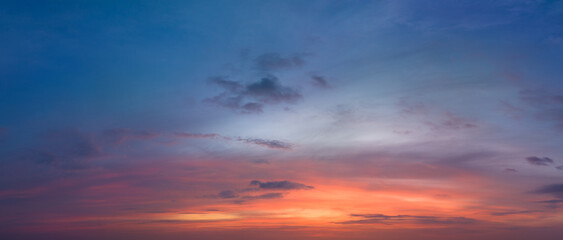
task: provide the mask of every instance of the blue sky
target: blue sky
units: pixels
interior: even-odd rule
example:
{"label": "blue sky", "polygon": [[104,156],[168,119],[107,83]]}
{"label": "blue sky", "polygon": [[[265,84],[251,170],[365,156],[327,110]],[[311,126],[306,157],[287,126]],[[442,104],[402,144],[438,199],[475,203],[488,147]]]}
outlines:
{"label": "blue sky", "polygon": [[[473,239],[476,235],[455,233],[459,230],[479,230],[483,239],[526,237],[545,229],[544,239],[559,239],[563,233],[555,227],[561,223],[562,186],[563,78],[563,3],[558,1],[403,1],[3,1],[0,5],[0,178],[0,210],[8,212],[1,220],[0,235],[36,239],[47,231],[55,239],[64,239],[62,233],[72,229],[74,239],[87,239],[88,231],[99,230],[111,237],[139,238],[144,223],[156,232],[167,230],[207,238],[248,233],[252,240],[269,233],[300,239],[345,239],[348,233],[365,240],[375,232],[389,238],[402,231],[401,240],[423,233],[431,239]],[[296,227],[300,230],[291,232],[284,227]]]}

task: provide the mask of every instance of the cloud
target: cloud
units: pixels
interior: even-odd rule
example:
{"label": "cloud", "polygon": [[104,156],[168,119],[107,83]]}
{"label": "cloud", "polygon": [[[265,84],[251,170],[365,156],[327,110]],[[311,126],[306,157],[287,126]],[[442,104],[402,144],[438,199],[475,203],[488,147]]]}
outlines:
{"label": "cloud", "polygon": [[530,89],[520,91],[520,97],[522,101],[526,102],[530,105],[534,107],[536,111],[535,114],[536,119],[552,123],[556,129],[563,129],[563,95],[556,95],[549,92],[545,90],[528,90]]}
{"label": "cloud", "polygon": [[255,160],[250,160],[251,163],[256,164],[270,164],[269,160],[265,159],[253,159]]}
{"label": "cloud", "polygon": [[227,199],[236,198],[238,197],[238,193],[237,195],[234,191],[230,190],[223,190],[225,191],[221,191],[218,195],[219,198]]}
{"label": "cloud", "polygon": [[[400,25],[426,32],[471,31],[508,25],[523,18],[530,10],[538,8],[541,2],[527,1],[496,1],[492,2],[486,6],[477,1],[469,2],[462,4],[456,1],[444,1],[437,5],[433,2],[421,1],[390,1],[385,4],[381,15],[382,19],[381,23],[393,26]],[[430,12],[433,14],[420,14],[423,12]]]}
{"label": "cloud", "polygon": [[404,215],[398,215],[370,214],[352,214],[349,216],[362,218],[364,219],[339,222],[335,222],[341,224],[384,224],[389,225],[405,223],[428,224],[436,224],[440,225],[451,224],[473,224],[478,222],[477,220],[463,217],[448,217],[426,216]]}
{"label": "cloud", "polygon": [[319,88],[323,89],[330,88],[330,86],[325,78],[321,76],[317,75],[312,75],[311,77],[312,81],[312,85]]}
{"label": "cloud", "polygon": [[293,145],[289,143],[284,142],[277,140],[272,140],[257,138],[239,138],[238,141],[241,141],[247,143],[255,144],[261,146],[267,147],[272,149],[287,150],[291,150],[293,147]]}
{"label": "cloud", "polygon": [[258,70],[267,72],[272,71],[287,70],[295,68],[302,67],[306,63],[302,56],[304,54],[297,54],[293,56],[283,57],[278,53],[264,53],[254,59],[255,66]]}
{"label": "cloud", "polygon": [[225,92],[211,98],[204,99],[203,103],[206,103],[216,105],[221,107],[226,108],[245,113],[241,107],[241,103],[243,100],[243,96],[237,95],[232,95],[234,94],[227,92]]}
{"label": "cloud", "polygon": [[513,211],[501,212],[497,212],[491,213],[491,215],[496,216],[517,215],[515,214],[526,214],[540,212],[542,211],[532,210],[526,210],[524,211]]}
{"label": "cloud", "polygon": [[430,110],[424,103],[420,102],[414,102],[407,100],[409,99],[402,98],[397,104],[400,109],[402,113],[406,114],[421,115],[428,115],[430,112]]}
{"label": "cloud", "polygon": [[211,78],[210,82],[219,86],[225,90],[224,92],[211,98],[206,98],[203,102],[231,109],[243,113],[259,113],[263,112],[264,104],[295,103],[303,97],[296,89],[281,85],[278,78],[273,75],[269,74],[260,79],[259,81],[253,82],[245,86],[239,82],[227,80],[223,77],[215,77]]}
{"label": "cloud", "polygon": [[500,103],[499,110],[508,116],[515,119],[519,119],[522,114],[524,113],[524,110],[508,102],[502,101],[500,101]]}
{"label": "cloud", "polygon": [[23,158],[27,160],[30,160],[38,164],[57,165],[59,164],[59,161],[55,155],[55,154],[48,152],[43,151],[34,149],[27,152]]}
{"label": "cloud", "polygon": [[250,185],[254,185],[259,186],[257,187],[261,189],[272,190],[307,190],[314,189],[314,187],[313,186],[309,186],[299,183],[288,181],[287,180],[281,181],[276,181],[264,182],[256,180],[250,181]]}
{"label": "cloud", "polygon": [[555,162],[551,159],[546,157],[541,158],[534,156],[529,156],[531,157],[527,157],[526,160],[527,162],[533,165],[542,166],[547,166]]}
{"label": "cloud", "polygon": [[213,133],[209,134],[209,133],[204,134],[196,133],[177,132],[176,132],[175,131],[174,136],[182,138],[217,138],[221,137],[221,135]]}
{"label": "cloud", "polygon": [[505,170],[503,171],[510,172],[519,172],[515,169],[511,168],[505,168]]}
{"label": "cloud", "polygon": [[263,104],[259,103],[252,102],[244,104],[241,108],[241,112],[244,113],[262,113],[263,111]]}
{"label": "cloud", "polygon": [[428,106],[421,102],[413,102],[406,99],[401,99],[398,103],[401,112],[405,114],[411,115],[415,117],[421,118],[422,121],[432,129],[437,131],[442,130],[455,130],[475,128],[478,127],[474,122],[474,121],[458,116],[451,112],[447,111],[440,113],[436,110]]}
{"label": "cloud", "polygon": [[53,131],[39,135],[42,140],[38,146],[28,151],[24,154],[23,158],[39,164],[45,164],[54,166],[58,168],[67,169],[82,169],[88,167],[88,163],[91,159],[102,156],[102,152],[92,136],[74,129],[66,129],[68,130]]}
{"label": "cloud", "polygon": [[281,193],[276,192],[274,193],[267,193],[254,196],[251,195],[242,197],[242,199],[254,200],[261,199],[276,199],[283,198],[283,194]]}
{"label": "cloud", "polygon": [[542,90],[533,90],[527,89],[519,92],[520,98],[522,100],[530,104],[539,106],[542,105],[554,105],[563,104],[563,96],[561,95],[555,95],[551,94],[546,91]]}
{"label": "cloud", "polygon": [[563,199],[551,199],[553,200],[539,201],[539,203],[553,204],[556,204],[563,203]]}
{"label": "cloud", "polygon": [[561,170],[563,171],[563,166],[559,166],[555,167],[556,169]]}
{"label": "cloud", "polygon": [[449,112],[445,112],[445,117],[439,124],[439,125],[434,124],[435,129],[436,128],[457,129],[472,128],[477,127],[476,125],[463,118],[456,116]]}
{"label": "cloud", "polygon": [[258,145],[262,147],[266,147],[271,149],[286,150],[292,150],[293,145],[289,143],[277,140],[273,140],[258,138],[244,138],[238,137],[234,138],[220,135],[221,134],[209,133],[193,133],[179,132],[175,132],[173,136],[180,138],[184,138],[207,139],[219,139],[231,141],[236,141],[245,143]]}
{"label": "cloud", "polygon": [[[242,69],[238,70],[232,75],[216,75],[208,78],[207,82],[222,89],[224,91],[212,97],[205,98],[203,102],[209,104],[232,110],[239,113],[248,114],[253,114],[262,113],[266,105],[283,103],[288,104],[294,104],[304,98],[299,90],[293,87],[285,86],[276,75],[277,71],[297,69],[303,67],[306,63],[304,58],[307,54],[294,54],[290,56],[283,56],[278,53],[265,53],[256,57],[253,61],[250,69]],[[315,74],[311,76],[312,81],[311,84],[318,88],[329,88],[330,86],[325,77]],[[258,75],[259,79],[237,80],[231,80],[239,75],[246,76],[254,76]],[[255,73],[251,75],[243,72],[250,71]]]}
{"label": "cloud", "polygon": [[273,103],[286,102],[291,103],[296,101],[302,98],[302,96],[297,90],[287,87],[280,85],[278,78],[272,75],[265,76],[260,81],[249,84],[246,88],[244,95],[253,97],[264,103]]}
{"label": "cloud", "polygon": [[563,184],[551,184],[542,187],[533,192],[539,194],[551,194],[557,197],[562,198],[563,198]]}
{"label": "cloud", "polygon": [[243,89],[243,85],[238,82],[234,81],[227,80],[225,76],[216,76],[214,77],[210,77],[208,80],[209,83],[215,84],[229,91],[233,92],[237,92],[242,90]]}
{"label": "cloud", "polygon": [[155,138],[160,136],[159,134],[144,130],[134,130],[126,128],[117,128],[113,129],[110,129],[103,131],[102,135],[105,141],[114,144],[120,144],[126,141],[133,140],[146,140]]}
{"label": "cloud", "polygon": [[225,190],[220,192],[216,195],[208,196],[211,198],[232,199],[236,199],[235,203],[239,204],[244,202],[248,200],[253,200],[272,199],[276,199],[283,198],[283,193],[275,192],[271,193],[267,193],[256,195],[248,195],[242,196],[238,194],[235,191],[231,190]]}
{"label": "cloud", "polygon": [[548,109],[544,110],[539,114],[537,115],[537,119],[541,120],[552,121],[559,123],[558,125],[563,123],[563,108],[560,108],[556,109]]}

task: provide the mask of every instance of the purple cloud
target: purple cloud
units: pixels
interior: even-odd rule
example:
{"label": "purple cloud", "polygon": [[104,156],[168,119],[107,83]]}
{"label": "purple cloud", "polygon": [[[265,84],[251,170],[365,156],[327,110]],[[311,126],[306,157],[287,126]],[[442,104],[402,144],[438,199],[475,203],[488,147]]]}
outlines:
{"label": "purple cloud", "polygon": [[555,162],[552,159],[545,157],[542,158],[534,156],[529,156],[531,157],[527,157],[526,160],[527,162],[533,165],[542,166],[547,166]]}
{"label": "purple cloud", "polygon": [[288,181],[287,180],[281,181],[274,181],[264,182],[256,180],[250,181],[250,185],[254,185],[261,189],[272,190],[307,190],[314,189],[314,187],[312,186],[308,186],[304,184]]}

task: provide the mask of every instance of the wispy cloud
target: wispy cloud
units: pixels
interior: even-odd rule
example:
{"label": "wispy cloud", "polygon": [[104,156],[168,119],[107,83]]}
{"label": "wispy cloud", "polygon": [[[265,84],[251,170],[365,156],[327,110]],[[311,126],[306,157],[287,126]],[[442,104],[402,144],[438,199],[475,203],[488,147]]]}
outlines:
{"label": "wispy cloud", "polygon": [[551,158],[545,157],[542,158],[534,156],[529,156],[531,157],[527,157],[526,160],[529,164],[540,166],[547,166],[554,163],[554,162]]}
{"label": "wispy cloud", "polygon": [[305,65],[304,54],[295,54],[292,56],[283,57],[278,53],[264,53],[255,58],[254,62],[258,70],[268,72],[272,71],[287,70],[301,67]]}
{"label": "wispy cloud", "polygon": [[221,198],[226,199],[237,198],[238,196],[238,194],[231,190],[225,190],[220,192],[219,191],[218,197]]}
{"label": "wispy cloud", "polygon": [[263,182],[258,180],[254,180],[250,182],[250,185],[256,186],[260,189],[275,190],[307,190],[314,189],[314,187],[299,183],[288,181],[287,180],[281,181],[273,181]]}
{"label": "wispy cloud", "polygon": [[245,143],[252,144],[272,149],[283,150],[290,150],[293,148],[293,144],[278,140],[265,139],[259,138],[253,138],[231,137],[223,136],[219,134],[213,133],[195,133],[179,132],[175,132],[174,135],[175,137],[184,138],[191,139],[189,138],[196,139],[218,139],[230,141],[236,141]]}
{"label": "wispy cloud", "polygon": [[270,164],[270,161],[266,159],[253,159],[255,160],[250,160],[251,163],[260,165],[263,164]]}
{"label": "wispy cloud", "polygon": [[275,193],[268,193],[256,195],[250,195],[242,197],[242,199],[254,200],[265,199],[275,199],[284,198],[283,193],[273,192]]}
{"label": "wispy cloud", "polygon": [[144,130],[135,130],[127,128],[117,128],[113,129],[108,129],[102,132],[102,136],[106,142],[108,141],[114,144],[120,144],[126,141],[133,140],[146,140],[155,138],[159,137],[159,134],[152,132]]}
{"label": "wispy cloud", "polygon": [[221,136],[221,135],[213,133],[204,133],[206,134],[196,133],[179,132],[175,132],[174,135],[174,136],[182,138],[211,138],[209,139],[218,138],[225,138]]}
{"label": "wispy cloud", "polygon": [[273,149],[286,150],[291,150],[293,147],[293,145],[289,143],[277,140],[272,140],[257,138],[240,138],[236,139],[243,142],[257,145]]}
{"label": "wispy cloud", "polygon": [[325,78],[325,77],[319,75],[313,74],[311,77],[312,81],[311,82],[312,85],[318,88],[325,89],[330,88],[330,84],[328,82]]}
{"label": "wispy cloud", "polygon": [[563,95],[555,95],[548,92],[549,91],[535,89],[535,90],[530,89],[526,89],[519,92],[520,96],[521,99],[526,102],[530,104],[539,106],[542,105],[558,105],[563,104]]}
{"label": "wispy cloud", "polygon": [[95,142],[94,137],[90,134],[82,132],[76,129],[66,129],[64,130],[52,131],[44,133],[39,136],[41,140],[38,146],[37,146],[23,154],[23,158],[39,164],[45,164],[64,169],[83,169],[89,167],[89,161],[94,158],[99,157],[103,155],[102,151],[99,145]]}
{"label": "wispy cloud", "polygon": [[398,102],[398,106],[401,113],[413,118],[417,119],[426,125],[431,129],[437,131],[470,129],[478,127],[475,121],[466,118],[453,113],[453,112],[446,110],[446,111],[433,108],[422,102],[418,101],[412,101],[403,98]]}
{"label": "wispy cloud", "polygon": [[534,193],[541,194],[551,194],[557,197],[562,198],[563,198],[563,184],[548,184],[550,185],[546,185],[534,191]]}
{"label": "wispy cloud", "polygon": [[533,210],[523,210],[521,211],[513,211],[499,212],[495,212],[491,213],[491,215],[496,216],[503,216],[512,215],[527,214],[541,212],[543,211]]}
{"label": "wispy cloud", "polygon": [[406,215],[395,215],[373,214],[352,214],[349,216],[355,217],[362,218],[358,220],[352,220],[348,221],[338,222],[336,223],[343,224],[384,224],[389,225],[406,223],[427,224],[445,225],[474,224],[480,222],[474,219],[463,217],[448,217],[428,216]]}

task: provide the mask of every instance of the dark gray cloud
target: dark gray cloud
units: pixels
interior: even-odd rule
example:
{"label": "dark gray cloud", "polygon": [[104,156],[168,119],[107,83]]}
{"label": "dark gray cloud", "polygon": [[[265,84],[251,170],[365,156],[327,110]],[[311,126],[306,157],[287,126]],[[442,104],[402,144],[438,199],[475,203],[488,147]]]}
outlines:
{"label": "dark gray cloud", "polygon": [[283,70],[287,70],[304,66],[306,62],[303,58],[303,54],[297,54],[292,56],[284,57],[277,53],[265,53],[260,55],[254,59],[255,66],[258,70],[266,72]]}
{"label": "dark gray cloud", "polygon": [[272,75],[265,76],[260,81],[249,84],[246,88],[244,95],[253,97],[264,103],[275,103],[284,102],[293,103],[302,98],[302,95],[296,90],[292,88],[283,86],[280,84],[278,78]]}
{"label": "dark gray cloud", "polygon": [[515,211],[497,212],[491,213],[491,215],[496,216],[516,215],[519,214],[526,214],[540,212],[542,211],[532,210],[526,210],[524,211]]}
{"label": "dark gray cloud", "polygon": [[253,159],[255,160],[250,160],[251,163],[256,164],[270,164],[269,160],[265,159]]}
{"label": "dark gray cloud", "polygon": [[539,194],[551,194],[559,198],[563,198],[563,184],[551,184],[542,187],[533,192]]}
{"label": "dark gray cloud", "polygon": [[226,190],[219,192],[218,197],[221,198],[226,199],[237,198],[238,196],[239,195],[234,192],[235,191],[229,190]]}
{"label": "dark gray cloud", "polygon": [[563,199],[551,199],[553,200],[539,201],[539,203],[553,204],[556,204],[563,203]]}
{"label": "dark gray cloud", "polygon": [[510,172],[519,172],[515,169],[511,168],[505,168],[505,170],[503,171]]}
{"label": "dark gray cloud", "polygon": [[240,82],[232,81],[219,77],[215,77],[208,81],[219,86],[225,90],[224,92],[214,97],[205,99],[203,102],[216,105],[243,113],[261,113],[265,104],[291,103],[295,103],[303,97],[296,89],[281,85],[278,78],[269,74],[257,81],[244,86]]}
{"label": "dark gray cloud", "polygon": [[26,152],[23,156],[24,159],[32,161],[39,164],[45,164],[54,166],[58,168],[67,169],[80,169],[87,168],[90,160],[103,155],[101,149],[95,142],[92,136],[74,129],[66,129],[68,130],[53,131],[46,133],[40,135],[41,140],[38,146]]}
{"label": "dark gray cloud", "polygon": [[312,75],[311,77],[312,81],[312,85],[319,88],[323,89],[330,88],[330,86],[327,80],[322,76],[316,75]]}
{"label": "dark gray cloud", "polygon": [[559,166],[555,167],[556,169],[561,170],[563,171],[563,166]]}
{"label": "dark gray cloud", "polygon": [[277,140],[272,140],[257,138],[239,138],[238,141],[241,141],[247,143],[255,144],[260,146],[267,147],[273,149],[286,150],[290,150],[294,147],[293,146],[292,144]]}
{"label": "dark gray cloud", "polygon": [[526,160],[527,162],[533,165],[542,166],[547,166],[555,162],[551,159],[547,157],[539,158],[541,157],[531,156],[529,157],[527,157]]}
{"label": "dark gray cloud", "polygon": [[[247,201],[252,200],[256,200],[277,199],[282,198],[284,197],[283,193],[276,192],[260,194],[256,195],[241,195],[235,191],[231,190],[225,190],[220,192],[216,195],[211,195],[206,197],[212,198],[229,199],[233,199],[236,204],[241,204]],[[250,192],[247,190],[242,190],[238,192]]]}
{"label": "dark gray cloud", "polygon": [[251,195],[242,197],[242,199],[254,200],[261,199],[276,199],[283,198],[283,195],[284,194],[275,192],[276,193],[267,193],[253,196]]}
{"label": "dark gray cloud", "polygon": [[264,182],[256,180],[250,181],[250,185],[254,185],[261,189],[272,190],[307,190],[314,189],[314,187],[313,186],[309,186],[299,183],[288,181],[287,180],[281,181],[274,181]]}
{"label": "dark gray cloud", "polygon": [[115,144],[119,144],[131,140],[146,140],[155,138],[160,136],[159,134],[152,132],[144,130],[134,130],[126,128],[116,128],[114,129],[109,129],[102,132],[102,135],[104,142],[109,143]]}
{"label": "dark gray cloud", "polygon": [[[277,71],[294,70],[302,67],[306,63],[304,58],[307,54],[295,54],[287,56],[283,56],[278,53],[265,53],[256,57],[251,64],[249,69],[239,69],[233,72],[234,75],[219,75],[207,78],[207,82],[213,85],[217,86],[223,90],[220,94],[204,99],[203,102],[209,104],[233,110],[233,111],[246,114],[262,113],[266,105],[283,103],[290,104],[294,104],[304,98],[298,89],[283,84],[277,76]],[[311,76],[312,85],[319,88],[329,88],[330,86],[325,77],[315,74]],[[247,76],[246,71],[254,72],[254,76],[258,73],[259,79],[240,80],[235,79],[239,74]],[[243,56],[242,61],[248,60],[248,51]]]}
{"label": "dark gray cloud", "polygon": [[562,205],[563,207],[563,199],[551,199],[553,200],[537,201],[537,203],[543,204],[545,207],[553,209],[559,209]]}
{"label": "dark gray cloud", "polygon": [[341,224],[381,224],[390,225],[404,223],[431,224],[443,225],[458,224],[473,224],[478,222],[477,220],[463,217],[447,217],[427,216],[405,215],[397,215],[371,214],[351,214],[352,217],[358,217],[363,219],[358,220],[354,220],[341,222],[335,222]]}

